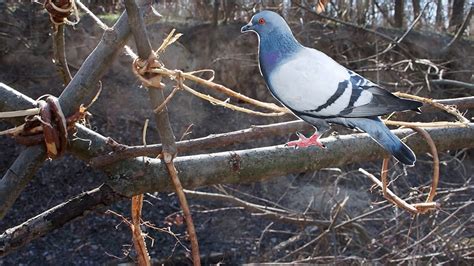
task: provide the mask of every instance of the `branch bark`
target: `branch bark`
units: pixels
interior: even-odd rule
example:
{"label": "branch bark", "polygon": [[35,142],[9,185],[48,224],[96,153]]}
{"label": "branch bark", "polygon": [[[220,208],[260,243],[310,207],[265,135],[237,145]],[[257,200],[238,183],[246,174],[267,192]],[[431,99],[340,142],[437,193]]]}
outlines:
{"label": "branch bark", "polygon": [[[328,147],[325,151],[317,148],[295,149],[279,146],[266,147],[246,150],[234,151],[179,157],[174,162],[180,174],[181,181],[186,188],[193,188],[216,184],[253,182],[271,177],[316,170],[327,167],[334,167],[359,162],[371,161],[380,159],[385,155],[385,151],[366,134],[354,134],[325,138],[322,142]],[[172,186],[168,179],[168,174],[161,160],[146,158],[138,158],[121,162],[106,168],[112,178],[110,185],[120,193],[127,196],[154,191],[170,191]],[[439,128],[427,129],[439,150],[448,150],[474,147],[474,124],[470,123],[468,127],[452,128]],[[407,144],[418,154],[429,151],[429,147],[422,137],[415,135],[408,139]],[[414,132],[409,129],[401,129],[392,131],[400,137],[406,137]]]}

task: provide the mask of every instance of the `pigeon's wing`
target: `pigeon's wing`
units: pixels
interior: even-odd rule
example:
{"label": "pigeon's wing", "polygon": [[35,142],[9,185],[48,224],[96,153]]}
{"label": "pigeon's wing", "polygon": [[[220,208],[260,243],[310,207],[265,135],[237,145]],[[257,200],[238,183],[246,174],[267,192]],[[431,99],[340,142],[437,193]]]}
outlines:
{"label": "pigeon's wing", "polygon": [[309,48],[301,51],[275,69],[268,79],[269,87],[275,97],[286,106],[298,115],[304,114],[308,116],[324,118],[325,117],[369,117],[382,115],[397,111],[410,110],[416,109],[422,105],[418,102],[399,98],[375,84],[355,73],[348,70],[323,53]]}
{"label": "pigeon's wing", "polygon": [[324,54],[316,50],[310,49],[303,49],[274,68],[266,79],[268,87],[274,96],[284,105],[294,111],[322,117],[333,116],[338,114],[346,108],[350,101],[352,87],[349,83],[350,76],[346,69]]}
{"label": "pigeon's wing", "polygon": [[339,117],[360,117],[379,116],[393,112],[409,110],[419,111],[418,107],[422,107],[422,103],[415,101],[400,98],[381,88],[377,85],[355,73],[351,71],[348,71],[350,78],[350,83],[352,87],[351,98],[349,103],[346,108],[339,113]]}

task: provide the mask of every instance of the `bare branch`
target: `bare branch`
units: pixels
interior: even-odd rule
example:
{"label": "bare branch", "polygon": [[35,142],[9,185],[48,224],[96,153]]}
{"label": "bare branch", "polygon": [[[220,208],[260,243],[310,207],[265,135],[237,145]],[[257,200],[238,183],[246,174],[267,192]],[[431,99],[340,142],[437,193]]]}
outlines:
{"label": "bare branch", "polygon": [[430,80],[429,82],[433,84],[440,85],[448,85],[452,86],[465,88],[470,89],[474,89],[474,84],[455,80],[443,79],[438,79],[436,80]]}
{"label": "bare branch", "polygon": [[60,228],[67,223],[79,217],[81,217],[103,206],[107,206],[123,197],[116,193],[108,186],[104,185],[90,191],[85,192],[42,213],[17,226],[9,229],[0,235],[0,257],[4,256],[13,251],[22,247],[33,240],[46,234],[53,230]]}
{"label": "bare branch", "polygon": [[470,8],[468,13],[465,18],[462,24],[459,28],[459,29],[453,38],[442,50],[444,53],[448,52],[461,37],[469,24],[473,13],[474,13],[474,4],[471,2]]}
{"label": "bare branch", "polygon": [[[176,169],[173,160],[177,153],[175,139],[170,122],[166,106],[159,112],[154,113],[159,135],[163,146],[162,154],[170,177],[173,183],[185,218],[191,246],[193,264],[197,266],[201,265],[200,260],[199,248],[198,241],[191,213],[184,193],[183,188]],[[126,11],[129,15],[129,25],[134,36],[137,47],[139,58],[148,60],[153,59],[155,55],[151,47],[147,34],[144,21],[135,0],[125,0]],[[148,88],[149,97],[151,101],[153,110],[164,104],[165,100],[162,88],[152,88]],[[142,8],[149,7],[144,5]]]}
{"label": "bare branch", "polygon": [[[195,152],[194,153],[219,147],[222,148],[233,144],[237,144],[252,141],[263,138],[268,138],[269,136],[284,135],[293,133],[297,131],[311,130],[314,128],[304,121],[296,120],[297,121],[292,121],[267,125],[252,126],[251,128],[230,132],[210,135],[206,137],[176,142],[177,149],[179,153]],[[89,163],[94,167],[102,167],[119,161],[124,159],[145,156],[155,157],[162,153],[162,144],[154,144],[156,145],[138,146],[127,146],[122,150],[93,158]]]}
{"label": "bare branch", "polygon": [[[329,148],[322,150],[317,148],[295,149],[278,146],[267,147],[245,150],[224,152],[180,157],[176,158],[175,163],[184,187],[189,189],[213,184],[253,182],[271,177],[316,170],[326,167],[333,167],[358,162],[373,161],[381,158],[387,153],[366,134],[352,134],[324,139],[324,144]],[[169,180],[168,173],[161,160],[146,158],[138,158],[124,161],[105,168],[111,177],[110,184],[118,192],[128,196],[153,191],[170,191],[173,187]],[[451,128],[438,128],[426,129],[433,139],[439,151],[474,147],[474,124],[470,123],[467,127]],[[407,139],[407,144],[417,153],[423,153],[429,151],[429,147],[421,136],[413,136]],[[103,146],[107,140],[96,133],[85,129],[77,136],[83,139],[90,139],[94,145]],[[87,153],[89,146],[79,142],[73,142],[74,152]],[[393,132],[402,138],[414,133],[410,129],[393,130]]]}
{"label": "bare branch", "polygon": [[65,25],[60,23],[54,31],[55,26],[53,26],[53,31],[52,35],[53,41],[53,54],[54,59],[53,61],[57,68],[57,70],[62,78],[65,85],[66,85],[70,82],[72,78],[67,61],[66,57],[65,46],[65,38],[64,34],[65,30]]}

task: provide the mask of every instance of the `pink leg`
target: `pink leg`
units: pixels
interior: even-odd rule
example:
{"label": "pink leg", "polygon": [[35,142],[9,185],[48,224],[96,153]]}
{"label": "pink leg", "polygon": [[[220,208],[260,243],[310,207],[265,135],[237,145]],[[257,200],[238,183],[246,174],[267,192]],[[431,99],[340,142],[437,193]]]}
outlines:
{"label": "pink leg", "polygon": [[286,146],[293,146],[296,148],[302,147],[317,146],[325,149],[327,147],[319,141],[319,136],[316,131],[311,137],[307,138],[302,134],[298,132],[296,132],[297,135],[299,139],[295,141],[291,141],[287,143],[286,142]]}

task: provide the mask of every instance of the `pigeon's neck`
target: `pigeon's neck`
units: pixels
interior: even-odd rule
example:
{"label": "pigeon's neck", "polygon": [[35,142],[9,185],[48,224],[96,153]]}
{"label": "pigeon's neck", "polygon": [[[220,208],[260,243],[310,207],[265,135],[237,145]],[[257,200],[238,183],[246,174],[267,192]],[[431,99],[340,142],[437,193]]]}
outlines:
{"label": "pigeon's neck", "polygon": [[296,40],[292,34],[282,33],[273,33],[260,36],[259,51],[259,58],[260,68],[263,75],[267,79],[275,67],[279,64],[290,58],[301,49],[304,47]]}

